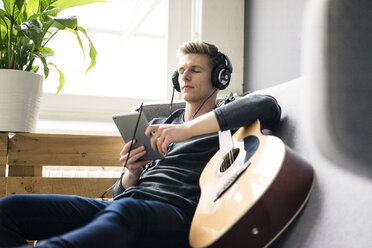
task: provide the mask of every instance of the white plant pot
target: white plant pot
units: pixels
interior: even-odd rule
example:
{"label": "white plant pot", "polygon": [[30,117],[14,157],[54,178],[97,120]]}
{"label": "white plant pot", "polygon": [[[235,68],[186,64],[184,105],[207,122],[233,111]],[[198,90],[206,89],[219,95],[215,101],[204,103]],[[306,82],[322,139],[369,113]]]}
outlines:
{"label": "white plant pot", "polygon": [[42,88],[43,76],[35,73],[18,70],[0,69],[0,132],[34,132],[38,118],[41,94],[42,94]]}

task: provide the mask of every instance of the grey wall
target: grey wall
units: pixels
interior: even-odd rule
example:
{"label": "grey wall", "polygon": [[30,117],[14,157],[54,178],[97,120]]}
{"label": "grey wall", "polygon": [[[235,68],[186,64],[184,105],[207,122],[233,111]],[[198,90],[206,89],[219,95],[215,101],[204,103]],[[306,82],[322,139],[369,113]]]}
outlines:
{"label": "grey wall", "polygon": [[300,63],[301,50],[302,22],[305,7],[307,0],[246,0],[245,9],[245,48],[244,71],[244,91],[251,91],[266,88],[301,76]]}

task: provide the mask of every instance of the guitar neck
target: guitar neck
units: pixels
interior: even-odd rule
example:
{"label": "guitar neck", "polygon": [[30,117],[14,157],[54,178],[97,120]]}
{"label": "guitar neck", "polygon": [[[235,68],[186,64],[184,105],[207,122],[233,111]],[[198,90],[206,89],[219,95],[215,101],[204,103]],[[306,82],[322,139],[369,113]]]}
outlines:
{"label": "guitar neck", "polygon": [[[220,150],[222,157],[233,150],[234,148],[233,138],[232,137],[230,129],[225,131],[220,131],[218,132],[219,136],[219,144]],[[225,97],[223,101],[222,100],[218,106],[219,107],[220,107],[236,100],[236,98],[235,94],[231,93]]]}
{"label": "guitar neck", "polygon": [[232,150],[233,150],[234,147],[232,135],[230,130],[225,130],[227,131],[220,131],[218,132],[219,136],[219,144],[221,155],[223,156]]}

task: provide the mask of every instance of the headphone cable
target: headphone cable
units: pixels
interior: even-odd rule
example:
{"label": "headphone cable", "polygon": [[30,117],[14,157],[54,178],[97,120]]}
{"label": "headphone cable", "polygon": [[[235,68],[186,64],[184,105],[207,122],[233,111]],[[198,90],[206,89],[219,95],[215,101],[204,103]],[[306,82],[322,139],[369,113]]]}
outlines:
{"label": "headphone cable", "polygon": [[[201,109],[208,99],[210,99],[210,98],[217,90],[217,88],[215,88],[211,94],[204,100],[195,113],[193,114],[192,119],[194,119],[197,114]],[[172,96],[171,99],[169,111],[169,115],[173,114],[172,113],[172,107],[174,96],[175,91],[175,87],[173,86]]]}
{"label": "headphone cable", "polygon": [[169,110],[169,115],[173,114],[172,113],[172,107],[174,96],[175,91],[175,87],[173,85],[173,88],[171,100]]}
{"label": "headphone cable", "polygon": [[210,98],[217,90],[217,88],[214,89],[214,90],[202,103],[192,117],[191,120],[194,119],[197,114],[201,109],[208,99],[210,99]]}
{"label": "headphone cable", "polygon": [[[139,121],[141,117],[143,109],[143,102],[142,102],[138,110],[139,112],[138,118],[137,119],[135,128],[133,133],[133,137],[131,141],[130,147],[128,153],[125,163],[126,166],[127,164],[129,159],[130,153],[132,149],[133,141],[135,138],[139,123]],[[108,191],[112,189],[116,184],[115,182],[112,186],[105,190],[101,196],[100,197],[103,201],[104,199],[104,197]],[[123,172],[120,178],[120,181],[122,177],[124,173],[124,172]],[[121,185],[121,182],[120,183]]]}

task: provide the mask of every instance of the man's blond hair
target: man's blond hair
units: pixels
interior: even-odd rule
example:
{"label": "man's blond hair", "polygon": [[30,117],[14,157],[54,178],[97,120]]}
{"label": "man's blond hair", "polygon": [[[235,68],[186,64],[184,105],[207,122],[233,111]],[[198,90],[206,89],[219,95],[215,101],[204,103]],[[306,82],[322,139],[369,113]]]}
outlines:
{"label": "man's blond hair", "polygon": [[208,56],[208,61],[210,66],[212,70],[217,67],[217,66],[222,64],[226,64],[224,56],[222,54],[215,45],[202,41],[189,41],[187,42],[186,42],[180,46],[178,51],[180,55],[195,54],[204,54]]}

